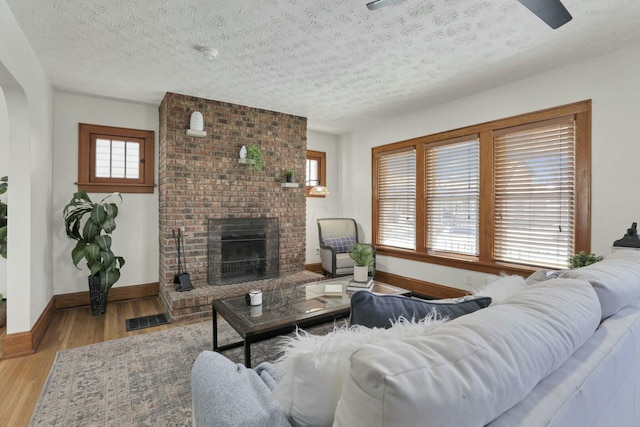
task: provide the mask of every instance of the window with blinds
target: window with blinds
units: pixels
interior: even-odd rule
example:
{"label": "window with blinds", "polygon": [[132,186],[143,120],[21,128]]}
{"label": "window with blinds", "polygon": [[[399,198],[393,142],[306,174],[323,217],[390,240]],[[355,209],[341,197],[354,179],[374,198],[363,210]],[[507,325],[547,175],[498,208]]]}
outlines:
{"label": "window with blinds", "polygon": [[429,252],[448,252],[474,256],[478,256],[479,210],[480,187],[479,180],[479,140],[477,136],[470,136],[427,146],[425,152],[427,228],[428,232],[427,243]]}
{"label": "window with blinds", "polygon": [[377,240],[378,245],[416,250],[416,148],[412,148],[399,151],[384,153],[376,157],[376,164]]}
{"label": "window with blinds", "polygon": [[143,130],[79,123],[78,130],[78,189],[93,192],[107,193],[116,191],[126,193],[154,193],[154,142],[155,136],[153,131]]}
{"label": "window with blinds", "polygon": [[567,266],[567,258],[574,253],[574,227],[576,166],[575,154],[576,130],[574,116],[554,120],[494,131],[494,174],[495,220],[494,254],[497,261],[563,268]]}
{"label": "window with blinds", "polygon": [[575,103],[424,136],[373,148],[373,237],[379,254],[383,255],[496,274],[528,274],[537,268],[566,268],[568,257],[582,250],[590,252],[591,234],[590,200],[591,182],[591,100]]}
{"label": "window with blinds", "polygon": [[140,149],[141,143],[138,141],[124,141],[97,137],[95,140],[95,178],[110,178],[133,179],[138,180],[140,175]]}

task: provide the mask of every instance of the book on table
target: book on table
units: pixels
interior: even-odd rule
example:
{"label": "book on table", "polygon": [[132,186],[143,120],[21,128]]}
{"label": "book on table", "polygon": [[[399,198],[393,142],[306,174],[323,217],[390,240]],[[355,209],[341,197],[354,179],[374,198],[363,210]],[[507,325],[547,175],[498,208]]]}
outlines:
{"label": "book on table", "polygon": [[363,281],[350,280],[346,289],[352,291],[357,290],[366,290],[370,291],[372,289],[374,280],[373,277],[369,277],[367,281],[361,282]]}
{"label": "book on table", "polygon": [[330,297],[340,297],[343,295],[343,291],[342,284],[338,283],[336,284],[326,284],[325,287],[325,296]]}

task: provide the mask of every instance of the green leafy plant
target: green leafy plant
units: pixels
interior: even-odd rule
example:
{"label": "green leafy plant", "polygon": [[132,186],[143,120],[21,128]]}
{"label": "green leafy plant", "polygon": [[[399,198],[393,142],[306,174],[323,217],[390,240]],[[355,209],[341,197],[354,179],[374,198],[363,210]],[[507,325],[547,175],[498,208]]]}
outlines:
{"label": "green leafy plant", "polygon": [[348,252],[350,258],[355,262],[357,266],[365,267],[366,266],[372,266],[375,262],[374,250],[372,245],[361,243],[355,243],[349,247]]}
{"label": "green leafy plant", "polygon": [[599,256],[593,253],[589,254],[583,250],[571,256],[567,260],[571,268],[577,268],[585,266],[601,261],[605,256]]}
{"label": "green leafy plant", "polygon": [[120,279],[120,268],[124,267],[125,261],[123,257],[114,255],[111,249],[112,238],[110,234],[116,229],[115,219],[118,214],[118,208],[115,203],[105,201],[112,197],[118,197],[122,202],[122,196],[118,193],[114,193],[96,203],[91,200],[86,191],[82,190],[73,194],[71,201],[64,207],[64,217],[66,233],[69,238],[78,242],[72,252],[72,261],[79,270],[78,264],[84,259],[92,277],[98,276],[100,280],[100,288],[105,294]]}
{"label": "green leafy plant", "polygon": [[[3,258],[7,258],[7,241],[8,223],[7,218],[8,212],[8,208],[7,204],[0,200],[0,254]],[[5,177],[0,178],[0,195],[6,193],[8,189],[8,176],[3,176]]]}
{"label": "green leafy plant", "polygon": [[261,171],[263,167],[263,157],[262,152],[259,147],[258,148],[254,143],[247,148],[247,152],[246,159],[249,160],[247,164],[249,165],[248,167],[250,170],[255,169],[253,170]]}
{"label": "green leafy plant", "polygon": [[293,178],[294,172],[292,169],[287,169],[286,171],[285,169],[284,175],[286,179],[287,182],[291,182]]}

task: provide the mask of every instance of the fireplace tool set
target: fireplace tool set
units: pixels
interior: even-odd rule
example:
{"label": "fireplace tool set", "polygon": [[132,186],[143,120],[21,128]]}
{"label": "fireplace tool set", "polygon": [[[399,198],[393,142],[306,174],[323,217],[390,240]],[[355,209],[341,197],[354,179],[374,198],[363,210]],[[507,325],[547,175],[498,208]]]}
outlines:
{"label": "fireplace tool set", "polygon": [[191,283],[189,274],[185,271],[182,270],[184,263],[184,267],[186,271],[186,261],[183,260],[184,254],[184,245],[182,236],[180,228],[179,230],[178,228],[176,236],[176,230],[172,230],[173,237],[176,243],[177,252],[178,258],[178,273],[174,277],[173,284],[174,282],[174,289],[179,292],[190,291],[194,289]]}

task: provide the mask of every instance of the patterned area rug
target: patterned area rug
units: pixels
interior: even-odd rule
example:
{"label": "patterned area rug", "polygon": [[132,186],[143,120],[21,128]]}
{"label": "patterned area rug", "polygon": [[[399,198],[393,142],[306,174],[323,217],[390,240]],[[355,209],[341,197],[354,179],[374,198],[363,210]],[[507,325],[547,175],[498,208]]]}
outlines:
{"label": "patterned area rug", "polygon": [[[212,321],[205,322],[142,335],[138,335],[58,352],[31,419],[31,426],[191,426],[191,396],[190,375],[191,367],[199,352],[212,349]],[[273,361],[278,357],[278,337],[251,345],[253,367],[264,360]],[[222,320],[219,324],[219,343],[224,344],[237,341],[241,338]],[[238,363],[244,363],[242,347],[224,352],[225,356]],[[326,334],[335,327],[332,322],[307,329],[313,334]],[[344,325],[344,320],[339,320],[335,323],[340,326]]]}

